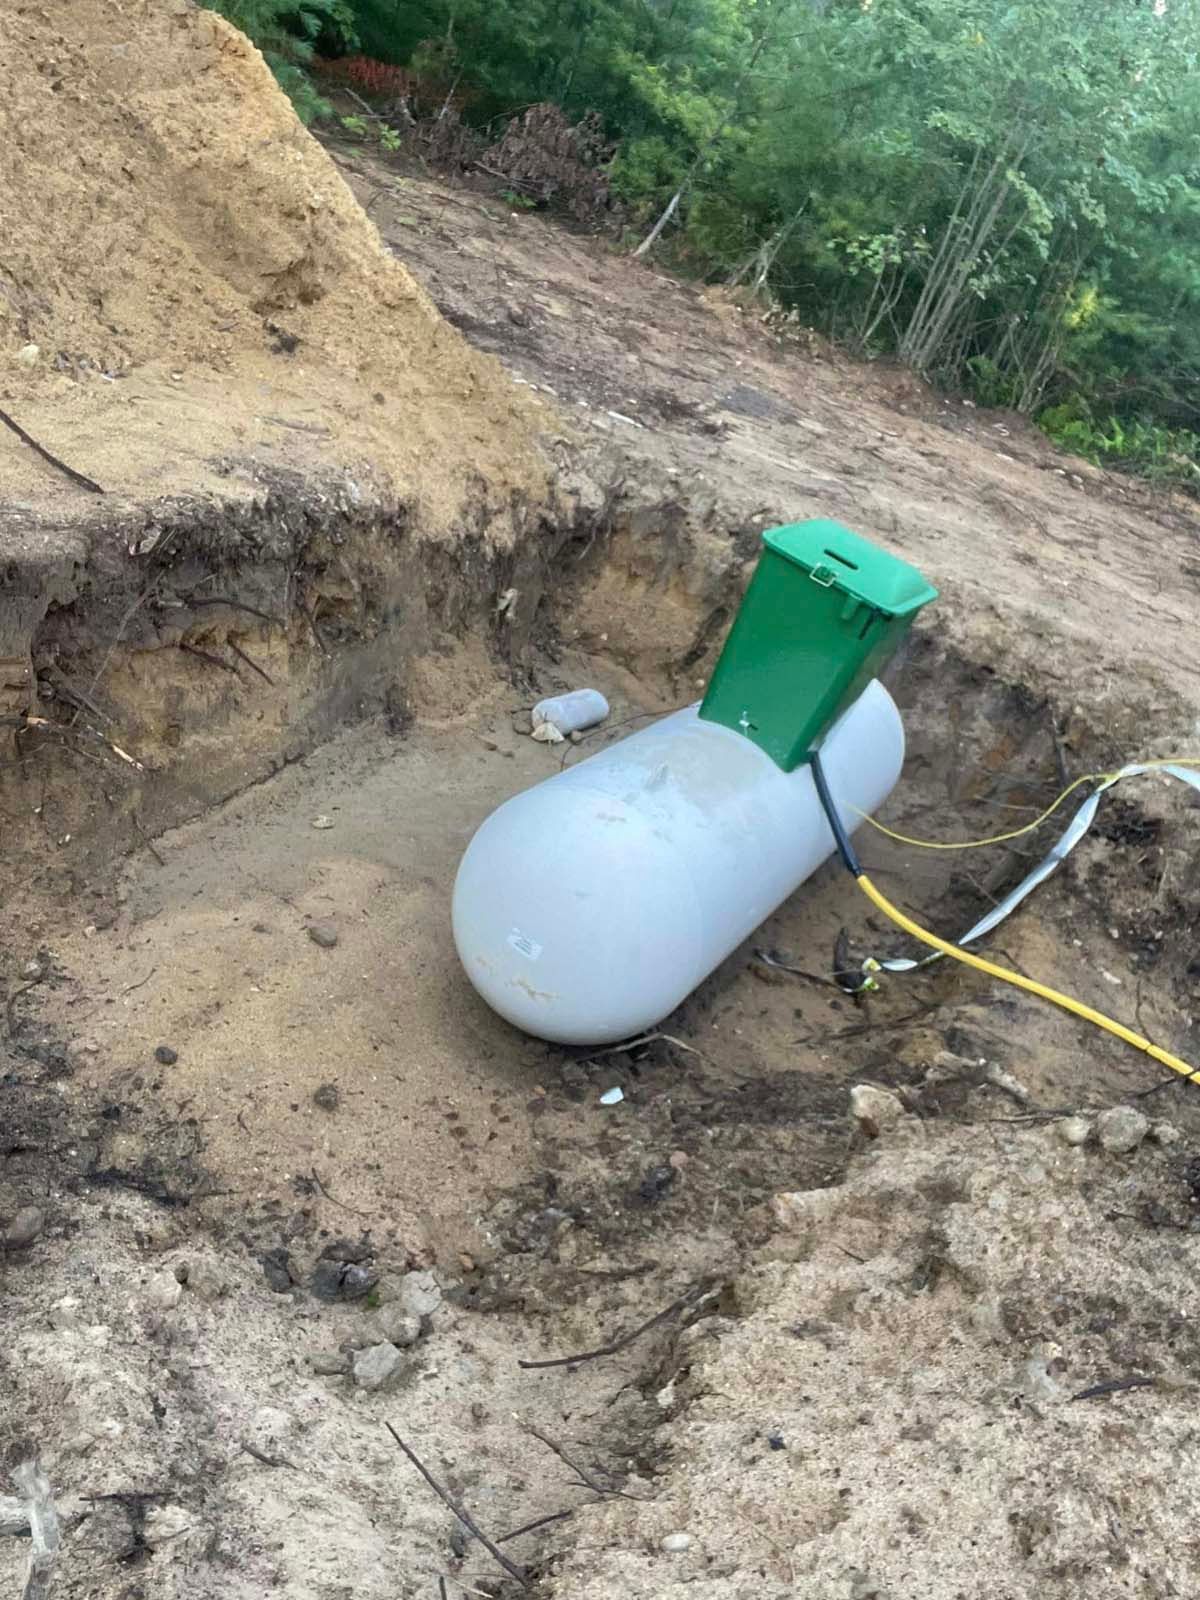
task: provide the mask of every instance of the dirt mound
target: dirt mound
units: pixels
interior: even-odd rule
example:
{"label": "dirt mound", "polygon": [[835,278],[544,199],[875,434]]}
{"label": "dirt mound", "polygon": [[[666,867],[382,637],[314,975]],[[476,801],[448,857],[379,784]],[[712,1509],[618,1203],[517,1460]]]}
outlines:
{"label": "dirt mound", "polygon": [[652,1501],[614,1501],[578,1514],[576,1547],[561,1566],[551,1592],[575,1600],[608,1600],[619,1595],[807,1597],[812,1600],[958,1599],[985,1591],[996,1598],[1187,1594],[1195,1541],[1177,1487],[1197,1470],[1193,1167],[1185,1157],[1146,1145],[1132,1158],[1066,1142],[1084,1133],[1067,1122],[1047,1131],[937,1128],[915,1122],[885,1138],[842,1188],[779,1197],[780,1231],[770,1253],[738,1285],[737,1319],[708,1318],[686,1332],[674,1371],[658,1393],[667,1470]]}
{"label": "dirt mound", "polygon": [[[389,253],[324,152],[299,123],[256,49],[222,19],[183,0],[119,5],[113,0],[80,0],[70,7],[8,7],[0,21],[0,135],[5,151],[5,181],[0,197],[0,392],[3,406],[52,449],[117,492],[196,490],[211,468],[229,489],[228,453],[314,468],[368,463],[405,498],[416,489],[449,522],[466,484],[482,479],[498,499],[511,486],[540,480],[529,403],[442,321],[424,293]],[[82,497],[6,434],[0,449],[0,493],[50,493],[75,505]]]}

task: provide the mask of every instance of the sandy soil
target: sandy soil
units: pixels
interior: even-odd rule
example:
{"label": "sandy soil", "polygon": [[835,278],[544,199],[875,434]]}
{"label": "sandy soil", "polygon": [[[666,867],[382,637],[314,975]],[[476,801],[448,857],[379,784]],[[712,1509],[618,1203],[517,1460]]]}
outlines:
{"label": "sandy soil", "polygon": [[[0,17],[0,135],[5,151],[5,179],[0,195],[0,405],[46,446],[122,501],[186,494],[253,492],[255,473],[292,469],[353,482],[360,496],[417,500],[429,525],[450,533],[469,490],[500,506],[511,491],[544,483],[528,406],[496,370],[440,319],[406,270],[390,258],[323,151],[301,127],[256,50],[221,18],[186,1],[79,0],[70,6],[8,6]],[[6,431],[0,441],[0,496],[75,522],[94,513],[91,497],[48,468]]]}

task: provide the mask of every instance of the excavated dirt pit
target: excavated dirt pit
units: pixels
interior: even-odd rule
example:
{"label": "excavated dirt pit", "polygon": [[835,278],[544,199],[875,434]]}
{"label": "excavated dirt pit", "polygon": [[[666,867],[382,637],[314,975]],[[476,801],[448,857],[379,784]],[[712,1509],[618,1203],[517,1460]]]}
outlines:
{"label": "excavated dirt pit", "polygon": [[[297,122],[247,41],[185,0],[85,0],[5,14],[0,120],[12,149],[0,315],[0,400],[38,442],[106,490],[101,499],[6,435],[0,458],[0,1315],[0,1589],[18,1594],[31,1543],[12,1468],[40,1455],[64,1530],[53,1593],[89,1600],[366,1600],[534,1592],[556,1599],[964,1600],[979,1593],[1071,1600],[1189,1595],[1198,1552],[1179,1485],[1196,1475],[1198,1095],[1133,1051],[1028,997],[941,964],[856,1001],[829,982],[833,967],[904,947],[834,866],[825,867],[643,1044],[603,1053],[551,1049],[490,1016],[459,972],[447,928],[450,883],[470,831],[504,797],[699,692],[767,525],[832,513],[915,561],[943,589],[896,680],[911,747],[889,822],[939,839],[991,833],[1033,817],[1073,774],[1196,747],[1195,510],[1057,457],[1016,418],[987,417],[763,324],[752,310],[667,280],[554,228],[339,145],[330,161]],[[1107,796],[1090,837],[988,947],[1197,1061],[1195,794],[1149,777]],[[863,860],[896,902],[953,935],[1027,870],[1047,836],[965,856],[923,852],[869,834]],[[534,698],[590,682],[614,708],[595,741],[555,753],[521,731]],[[497,1539],[500,1559],[466,1534],[398,1441]],[[849,1091],[865,1083],[877,1097],[852,1120]]]}
{"label": "excavated dirt pit", "polygon": [[[1148,1090],[1159,1074],[1145,1059],[1033,999],[942,965],[857,1002],[828,981],[836,962],[905,949],[832,864],[800,891],[643,1046],[591,1054],[526,1039],[488,1013],[458,969],[447,925],[452,874],[472,830],[502,799],[695,693],[694,666],[663,674],[658,641],[617,661],[579,649],[576,618],[589,614],[569,593],[544,623],[520,688],[465,644],[442,658],[456,714],[368,722],[151,844],[29,924],[21,980],[11,985],[1,1217],[35,1203],[46,1221],[32,1252],[4,1256],[6,1454],[41,1448],[68,1524],[61,1592],[124,1600],[172,1595],[411,1596],[518,1588],[456,1525],[384,1428],[389,1422],[493,1536],[586,1505],[505,1547],[555,1594],[730,1594],[757,1572],[770,1594],[884,1594],[852,1585],[871,1565],[839,1551],[825,1589],[792,1578],[814,1531],[788,1527],[744,1549],[728,1531],[677,1570],[657,1542],[676,1531],[674,1500],[694,1538],[704,1510],[675,1491],[679,1459],[659,1425],[673,1413],[682,1324],[717,1334],[774,1302],[746,1286],[782,1269],[748,1264],[779,1231],[779,1193],[825,1189],[861,1166],[870,1139],[847,1115],[849,1088],[864,1081],[900,1090],[917,1139],[945,1140],[957,1122],[981,1122],[1005,1147]],[[1145,1027],[1161,1044],[1200,1058],[1190,937],[1197,899],[1186,790],[1147,778],[1106,799],[1092,836],[990,945],[1014,966]],[[939,837],[987,834],[1028,820],[1062,787],[1063,775],[1113,759],[1084,719],[955,655],[922,631],[894,680],[910,739],[905,778],[884,815],[899,829]],[[867,832],[863,861],[896,901],[944,933],[960,932],[1027,869],[1048,837],[961,856],[916,851]],[[1184,1131],[1125,1210],[1139,1239],[1188,1222],[1187,1143],[1200,1124],[1180,1079],[1145,1104]],[[611,697],[610,728],[563,751],[524,734],[533,694],[589,682]],[[883,1212],[842,1247],[874,1282],[902,1261],[905,1295],[932,1296],[940,1275],[887,1244]],[[730,1405],[745,1421],[729,1472],[754,1476],[776,1424],[753,1413],[758,1377],[742,1375]],[[624,1351],[574,1367],[525,1370],[517,1362],[594,1348],[682,1300],[677,1312]],[[377,1390],[353,1366],[391,1335],[402,1342],[395,1370]],[[1033,1362],[1046,1331],[1033,1315],[1009,1339]],[[0,1540],[0,1576],[14,1586],[25,1551]],[[657,1510],[608,1497],[617,1492],[662,1498]],[[584,582],[623,583],[618,561]],[[893,1436],[882,1411],[860,1425]],[[810,976],[767,966],[762,949]],[[569,1470],[530,1426],[578,1463]]]}

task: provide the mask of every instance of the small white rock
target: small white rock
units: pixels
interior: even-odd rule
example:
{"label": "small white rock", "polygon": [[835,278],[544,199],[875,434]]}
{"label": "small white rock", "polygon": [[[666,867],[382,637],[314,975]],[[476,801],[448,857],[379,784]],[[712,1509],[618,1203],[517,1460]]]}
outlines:
{"label": "small white rock", "polygon": [[1165,1121],[1158,1121],[1153,1124],[1150,1131],[1150,1137],[1162,1146],[1171,1146],[1179,1144],[1183,1138],[1181,1130],[1173,1124]]}
{"label": "small white rock", "polygon": [[850,1090],[850,1110],[852,1118],[867,1131],[873,1129],[877,1131],[896,1124],[906,1115],[904,1107],[898,1096],[889,1091],[873,1085],[859,1084]]}
{"label": "small white rock", "polygon": [[1150,1131],[1150,1120],[1142,1113],[1132,1106],[1120,1105],[1101,1113],[1096,1122],[1097,1136],[1102,1147],[1111,1154],[1126,1154],[1136,1150]]}
{"label": "small white rock", "polygon": [[200,1299],[212,1303],[229,1292],[229,1282],[223,1270],[213,1262],[205,1258],[196,1258],[188,1263],[187,1280],[187,1288]]}
{"label": "small white rock", "polygon": [[661,1542],[661,1547],[664,1552],[670,1554],[683,1553],[691,1547],[691,1536],[683,1532],[677,1532],[665,1536]]}
{"label": "small white rock", "polygon": [[353,1362],[353,1373],[356,1384],[368,1390],[379,1390],[396,1377],[403,1363],[403,1358],[399,1349],[389,1342],[383,1342],[356,1353]]}
{"label": "small white rock", "polygon": [[80,1324],[80,1302],[76,1297],[66,1296],[55,1302],[50,1308],[49,1319],[51,1327],[59,1331],[75,1330]]}
{"label": "small white rock", "polygon": [[428,1271],[413,1271],[406,1274],[400,1281],[394,1303],[410,1316],[420,1319],[432,1316],[442,1304],[442,1292],[433,1274]]}
{"label": "small white rock", "polygon": [[37,364],[40,354],[40,347],[35,343],[27,343],[18,351],[16,359],[19,364],[26,368],[32,368]]}
{"label": "small white rock", "polygon": [[1055,1123],[1055,1130],[1059,1138],[1071,1146],[1083,1146],[1088,1140],[1091,1133],[1091,1123],[1083,1116],[1072,1116]]}
{"label": "small white rock", "polygon": [[147,1285],[146,1298],[148,1304],[159,1309],[168,1310],[177,1306],[183,1292],[183,1286],[172,1271],[165,1271],[154,1276]]}
{"label": "small white rock", "polygon": [[408,1310],[400,1300],[382,1305],[371,1316],[368,1327],[372,1343],[389,1343],[401,1348],[409,1347],[419,1340],[421,1333],[421,1318]]}
{"label": "small white rock", "polygon": [[147,1510],[144,1524],[143,1535],[146,1544],[152,1549],[159,1545],[178,1539],[191,1527],[194,1519],[182,1506],[167,1504]]}

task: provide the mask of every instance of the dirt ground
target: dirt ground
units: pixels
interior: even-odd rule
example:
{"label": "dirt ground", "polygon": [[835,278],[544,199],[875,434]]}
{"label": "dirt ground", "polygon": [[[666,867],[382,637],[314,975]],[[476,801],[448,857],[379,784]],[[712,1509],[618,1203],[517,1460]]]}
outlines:
{"label": "dirt ground", "polygon": [[[39,871],[6,885],[0,1140],[0,1460],[42,1456],[65,1525],[55,1593],[98,1600],[285,1594],[301,1600],[535,1592],[554,1600],[679,1595],[964,1600],[985,1570],[996,1597],[1184,1596],[1197,1553],[1179,1486],[1195,1471],[1197,1091],[1063,1013],[942,964],[855,1001],[829,980],[835,965],[906,948],[831,865],[817,875],[643,1044],[601,1053],[548,1047],[497,1022],[458,971],[447,920],[453,873],[470,832],[501,800],[700,691],[765,525],[833,514],[915,560],[943,590],[890,683],[905,715],[909,760],[886,821],[926,837],[972,837],[1030,819],[1074,774],[1138,756],[1200,752],[1200,682],[1189,646],[1199,579],[1195,511],[1056,456],[1016,419],[976,414],[613,256],[604,245],[336,144],[331,157],[422,289],[386,262],[348,197],[327,200],[338,286],[300,315],[322,354],[319,425],[397,484],[411,459],[415,525],[439,543],[433,479],[463,495],[498,453],[531,497],[506,527],[515,558],[492,567],[458,555],[396,567],[362,655],[358,592],[281,632],[273,606],[83,646],[80,615],[50,608],[59,665],[107,712],[105,739],[126,742],[181,803],[144,829],[133,797],[119,856],[70,838],[82,784],[136,783],[101,748],[30,783],[17,767],[0,799],[39,814]],[[1200,1059],[1196,806],[1182,786],[1148,776],[1116,791],[1070,862],[990,944],[992,953]],[[157,384],[159,421],[196,414],[196,471],[172,461],[170,483],[209,492],[249,348],[162,385],[155,365],[179,362],[168,304],[144,273],[120,392]],[[1046,835],[968,856],[928,853],[865,833],[864,862],[899,903],[945,933],[961,931],[1033,864]],[[271,777],[246,752],[283,749],[296,703],[227,671],[191,699],[178,639],[212,655],[234,642],[284,684],[302,670],[337,709],[336,737],[290,751]],[[356,426],[400,323],[377,326],[339,378],[337,329],[379,282],[404,285],[405,361],[445,354],[369,435]],[[81,460],[117,465],[108,412],[20,371],[8,396]],[[545,747],[526,735],[533,698],[587,682],[609,695],[609,724],[580,746]],[[135,18],[169,65],[159,29],[192,28],[217,83],[261,67],[184,6]],[[0,1493],[0,1585],[17,1594],[28,1551],[21,1503]],[[515,1575],[464,1532],[387,1428],[392,1428],[519,1569]],[[316,146],[283,118],[275,133],[313,184],[334,182]],[[135,433],[123,504],[149,505],[154,448]],[[463,454],[452,383],[474,373],[480,434]],[[322,483],[327,444],[290,429],[288,466]],[[223,556],[222,589],[257,600],[258,555]],[[402,668],[405,694],[378,717],[367,679]],[[121,19],[89,4],[78,59],[114,70],[86,32]],[[160,219],[185,181],[131,191]],[[0,477],[8,528],[20,531],[23,487]],[[557,505],[575,521],[557,542],[531,508]],[[121,144],[101,120],[95,160],[112,165]],[[620,1349],[569,1365],[521,1367],[612,1344]],[[866,1083],[886,1092],[856,1117],[850,1091]],[[231,446],[253,473],[264,434]],[[178,112],[168,82],[141,113]],[[505,643],[506,615],[523,606],[519,650]]]}

